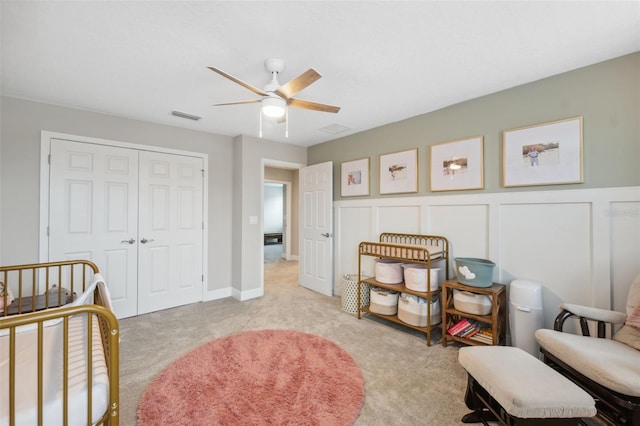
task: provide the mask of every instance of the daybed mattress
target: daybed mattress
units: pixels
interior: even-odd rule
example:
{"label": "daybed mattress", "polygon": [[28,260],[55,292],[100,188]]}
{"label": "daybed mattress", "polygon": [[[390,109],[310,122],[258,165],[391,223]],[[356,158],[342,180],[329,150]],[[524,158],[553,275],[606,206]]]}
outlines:
{"label": "daybed mattress", "polygon": [[[87,314],[78,314],[69,319],[68,425],[86,425],[87,420],[87,326]],[[16,328],[16,388],[15,401],[16,425],[30,425],[37,424],[38,415],[37,404],[37,381],[38,373],[37,362],[38,346],[36,329],[19,333]],[[63,425],[63,322],[54,325],[44,328],[43,339],[43,351],[45,355],[43,365],[43,418],[46,425]],[[92,323],[93,356],[92,409],[92,423],[96,423],[104,414],[108,407],[108,375],[97,318],[94,316]],[[0,337],[0,411],[0,426],[9,425],[9,335]]]}

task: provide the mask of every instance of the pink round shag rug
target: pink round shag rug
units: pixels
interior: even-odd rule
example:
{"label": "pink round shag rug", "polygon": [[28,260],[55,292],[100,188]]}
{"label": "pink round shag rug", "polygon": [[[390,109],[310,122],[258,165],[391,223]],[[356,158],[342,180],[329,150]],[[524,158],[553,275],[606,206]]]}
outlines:
{"label": "pink round shag rug", "polygon": [[170,425],[351,425],[357,417],[364,399],[364,382],[362,374],[354,359],[335,343],[315,335],[290,330],[266,330],[244,332],[212,341],[195,349],[174,362],[152,381],[139,402],[138,411],[138,426]]}

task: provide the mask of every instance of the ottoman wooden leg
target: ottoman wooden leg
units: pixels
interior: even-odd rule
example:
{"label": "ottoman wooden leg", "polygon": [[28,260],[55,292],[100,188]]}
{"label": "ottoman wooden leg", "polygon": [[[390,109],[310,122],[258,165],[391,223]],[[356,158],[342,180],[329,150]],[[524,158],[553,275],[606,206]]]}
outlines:
{"label": "ottoman wooden leg", "polygon": [[479,386],[472,376],[468,375],[467,387],[465,393],[465,403],[467,407],[473,411],[467,414],[461,419],[462,423],[470,424],[473,423],[481,423],[487,426],[489,421],[497,421],[496,416],[490,411],[488,409],[481,399],[477,395],[476,391],[479,390]]}

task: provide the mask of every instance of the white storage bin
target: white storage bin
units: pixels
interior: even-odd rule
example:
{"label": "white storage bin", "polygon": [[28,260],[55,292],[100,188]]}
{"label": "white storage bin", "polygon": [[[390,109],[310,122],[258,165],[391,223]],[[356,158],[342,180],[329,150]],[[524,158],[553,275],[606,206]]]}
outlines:
{"label": "white storage bin", "polygon": [[400,284],[403,280],[403,276],[402,263],[389,259],[381,258],[383,259],[377,259],[375,265],[375,279],[381,283],[388,284]]}
{"label": "white storage bin", "polygon": [[372,287],[370,291],[370,302],[369,309],[371,312],[385,315],[393,315],[397,314],[399,293],[395,291]]}
{"label": "white storage bin", "polygon": [[[423,298],[419,298],[402,292],[398,302],[398,319],[406,323],[414,326],[423,327],[427,327],[427,300]],[[430,325],[435,325],[441,323],[442,320],[440,307],[439,298],[435,298],[431,303],[430,310]]]}
{"label": "white storage bin", "polygon": [[454,290],[453,294],[454,308],[462,312],[478,315],[486,315],[491,312],[492,304],[491,296],[478,294],[465,291]]}
{"label": "white storage bin", "polygon": [[[404,280],[406,288],[415,291],[424,292],[437,290],[440,285],[440,278],[439,276],[440,268],[434,268],[428,269],[426,264],[403,264],[404,274]],[[430,280],[428,283],[428,276]],[[430,283],[429,289],[427,288]]]}

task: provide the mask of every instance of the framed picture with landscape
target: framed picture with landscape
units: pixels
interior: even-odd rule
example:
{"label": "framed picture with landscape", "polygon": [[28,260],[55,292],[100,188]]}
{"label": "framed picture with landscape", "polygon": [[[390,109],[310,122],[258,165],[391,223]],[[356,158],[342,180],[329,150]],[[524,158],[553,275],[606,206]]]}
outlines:
{"label": "framed picture with landscape", "polygon": [[503,185],[506,187],[579,183],[583,183],[583,117],[576,117],[503,131]]}
{"label": "framed picture with landscape", "polygon": [[380,194],[405,193],[418,192],[418,173],[417,156],[418,150],[416,148],[405,151],[380,155]]}
{"label": "framed picture with landscape", "polygon": [[370,186],[369,179],[369,157],[357,160],[349,161],[341,163],[341,197],[360,196],[364,196],[369,195],[369,190]]}
{"label": "framed picture with landscape", "polygon": [[438,191],[477,189],[483,189],[483,135],[469,138],[437,144],[430,147],[430,191]]}

